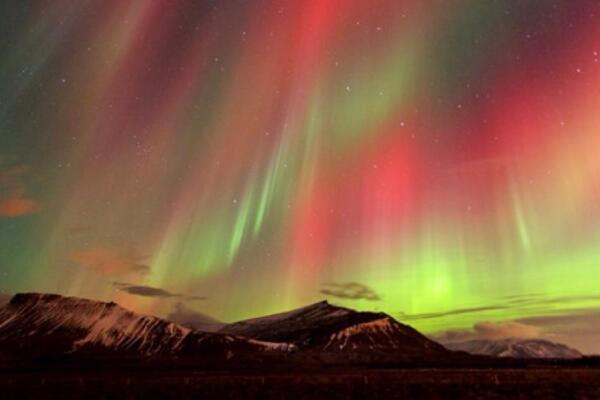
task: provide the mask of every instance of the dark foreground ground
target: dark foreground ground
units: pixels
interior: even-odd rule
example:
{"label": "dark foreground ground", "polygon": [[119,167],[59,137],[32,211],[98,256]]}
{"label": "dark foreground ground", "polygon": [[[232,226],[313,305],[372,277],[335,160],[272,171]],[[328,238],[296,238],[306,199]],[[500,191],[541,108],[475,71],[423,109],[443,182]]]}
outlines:
{"label": "dark foreground ground", "polygon": [[182,371],[108,372],[74,371],[64,372],[1,372],[0,377],[0,398],[4,400],[15,399],[181,399],[362,399],[505,399],[600,399],[600,368],[548,368],[496,369],[388,369],[384,370],[366,369],[254,373],[242,372],[235,373]]}

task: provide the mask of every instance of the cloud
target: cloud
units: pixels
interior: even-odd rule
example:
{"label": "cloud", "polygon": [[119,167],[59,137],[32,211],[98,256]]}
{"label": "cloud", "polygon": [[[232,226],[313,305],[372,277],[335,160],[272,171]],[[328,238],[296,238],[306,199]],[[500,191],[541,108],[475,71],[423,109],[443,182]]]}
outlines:
{"label": "cloud", "polygon": [[166,318],[171,321],[178,324],[192,329],[196,329],[208,332],[214,332],[222,328],[226,324],[200,312],[198,312],[189,308],[182,302],[177,302],[172,311],[168,314]]}
{"label": "cloud", "polygon": [[506,305],[495,304],[491,305],[479,306],[471,307],[454,309],[446,311],[440,312],[425,313],[417,314],[410,314],[398,313],[399,319],[406,321],[413,320],[428,319],[432,319],[450,316],[466,314],[474,313],[478,313],[487,311],[498,310],[509,308],[510,307]]}
{"label": "cloud", "polygon": [[416,314],[396,313],[399,319],[405,321],[431,319],[435,319],[467,314],[489,314],[495,311],[511,311],[515,314],[534,314],[541,315],[555,313],[556,305],[565,306],[575,303],[587,302],[592,306],[600,304],[600,295],[575,295],[553,296],[538,294],[526,294],[522,295],[512,295],[499,298],[495,303],[466,307],[434,312]]}
{"label": "cloud", "polygon": [[103,275],[115,275],[127,273],[132,273],[145,274],[150,271],[150,267],[142,263],[142,258],[131,253],[131,251],[125,251],[112,246],[100,245],[96,245],[87,248],[74,251],[69,255],[69,260],[81,267],[82,267]]}
{"label": "cloud", "polygon": [[547,305],[560,304],[564,305],[569,303],[590,302],[600,302],[600,294],[563,295],[559,296],[551,296],[540,294],[526,294],[524,295],[504,296],[505,301],[513,307],[524,306],[543,306]]}
{"label": "cloud", "polygon": [[443,344],[447,343],[462,342],[474,339],[475,338],[474,331],[469,329],[450,329],[444,331],[438,332],[432,335],[431,334],[431,338],[436,341]]}
{"label": "cloud", "polygon": [[13,194],[11,197],[0,199],[0,217],[16,217],[25,215],[30,214],[38,210],[39,208],[38,204],[34,200],[27,198],[21,196],[17,194]]}
{"label": "cloud", "polygon": [[163,289],[148,286],[138,285],[133,285],[125,283],[118,282],[114,282],[113,284],[117,289],[129,294],[141,296],[146,297],[179,297],[180,295],[172,293]]}
{"label": "cloud", "polygon": [[113,282],[112,284],[119,290],[127,293],[133,295],[146,297],[163,298],[181,298],[190,301],[194,301],[205,300],[207,297],[199,296],[193,296],[182,294],[177,293],[173,293],[167,290],[159,288],[143,285],[138,285],[121,282]]}
{"label": "cloud", "polygon": [[496,319],[501,316],[497,311],[503,314],[522,315],[528,316],[502,323],[480,322],[475,323],[471,329],[455,329],[445,330],[433,335],[434,339],[443,343],[456,342],[477,339],[491,339],[505,337],[540,337],[569,345],[587,354],[600,354],[600,343],[597,338],[600,330],[600,295],[596,294],[560,295],[556,296],[535,293],[528,294],[507,295],[490,304],[419,314],[409,314],[399,313],[398,318],[403,321],[430,320],[441,326],[450,324],[452,316],[468,314],[473,320],[485,321],[492,318]]}
{"label": "cloud", "polygon": [[536,316],[520,318],[517,321],[542,327],[561,328],[569,327],[569,331],[573,331],[573,328],[577,327],[577,331],[586,332],[596,332],[600,331],[600,309],[596,308],[592,309],[573,310],[567,313],[562,313],[551,315]]}
{"label": "cloud", "polygon": [[494,340],[506,338],[528,338],[539,337],[541,333],[540,328],[519,322],[512,321],[496,322],[483,321],[475,323],[471,329],[461,329],[443,331],[433,336],[433,338],[442,343],[459,342],[470,340]]}
{"label": "cloud", "polygon": [[490,322],[484,321],[474,324],[473,329],[477,336],[490,339],[496,339],[514,337],[523,338],[534,337],[538,337],[540,333],[538,328],[533,326],[513,321],[505,322]]}
{"label": "cloud", "polygon": [[207,297],[203,296],[192,296],[186,295],[184,296],[183,296],[186,300],[191,301],[202,301],[207,299]]}
{"label": "cloud", "polygon": [[[28,172],[28,168],[23,165],[14,165],[6,166],[0,165],[0,217],[17,217],[22,216],[36,212],[41,208],[39,202],[35,200],[27,194],[26,176]],[[0,162],[4,161],[0,158]]]}
{"label": "cloud", "polygon": [[328,283],[321,289],[320,293],[330,296],[346,299],[359,300],[359,299],[373,301],[380,300],[380,296],[367,286],[366,285],[354,282],[348,283]]}
{"label": "cloud", "polygon": [[542,335],[553,340],[569,344],[574,347],[587,354],[600,354],[600,341],[598,341],[598,332],[600,332],[600,308],[593,308],[589,309],[578,309],[551,315],[544,315],[521,318],[516,320],[518,322],[535,326],[542,332]]}

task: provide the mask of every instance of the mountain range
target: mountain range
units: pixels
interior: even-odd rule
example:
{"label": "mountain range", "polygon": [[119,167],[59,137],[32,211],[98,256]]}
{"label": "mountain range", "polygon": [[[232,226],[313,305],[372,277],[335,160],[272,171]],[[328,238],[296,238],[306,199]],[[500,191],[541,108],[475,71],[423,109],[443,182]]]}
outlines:
{"label": "mountain range", "polygon": [[534,338],[525,339],[515,338],[506,338],[495,340],[471,340],[462,342],[448,343],[444,343],[445,347],[452,350],[469,352],[467,353],[498,357],[527,359],[534,358],[539,359],[543,358],[564,359],[574,359],[581,358],[583,355],[577,350],[560,343],[552,342],[544,339]]}
{"label": "mountain range", "polygon": [[240,358],[246,360],[273,352],[284,354],[293,350],[293,346],[283,343],[271,343],[223,334],[218,334],[193,330],[156,317],[138,315],[121,307],[117,304],[49,294],[28,293],[15,295],[6,306],[0,309],[0,353],[4,360],[28,360],[66,358],[70,359],[109,358],[114,357],[143,360],[162,359],[193,359],[201,363],[207,363]]}
{"label": "mountain range", "polygon": [[522,345],[514,344],[507,345],[511,352],[486,350],[495,347],[490,343],[487,347],[479,343],[443,346],[384,313],[358,311],[333,305],[324,301],[291,311],[224,325],[208,320],[209,331],[187,327],[161,318],[140,315],[113,303],[49,294],[26,293],[13,296],[5,306],[0,308],[0,361],[6,365],[16,362],[35,362],[51,360],[102,360],[112,362],[119,360],[130,360],[146,362],[175,362],[198,365],[247,365],[271,363],[324,364],[349,364],[374,365],[463,362],[475,357],[464,352],[505,357],[535,356],[540,357],[572,356],[565,346],[557,345],[557,353],[551,353],[551,345],[538,343],[539,351],[524,351]]}

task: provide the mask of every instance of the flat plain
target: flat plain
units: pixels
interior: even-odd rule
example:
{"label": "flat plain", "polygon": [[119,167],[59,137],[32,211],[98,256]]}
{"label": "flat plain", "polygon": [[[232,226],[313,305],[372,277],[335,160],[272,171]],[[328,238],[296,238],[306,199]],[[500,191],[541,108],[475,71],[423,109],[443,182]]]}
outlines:
{"label": "flat plain", "polygon": [[150,370],[138,371],[134,370],[102,371],[87,370],[73,371],[6,371],[0,374],[0,388],[3,400],[24,398],[47,399],[221,399],[451,399],[600,399],[600,368],[570,367],[544,367],[540,368],[484,368],[362,369],[358,368],[342,369],[259,371],[238,371]]}

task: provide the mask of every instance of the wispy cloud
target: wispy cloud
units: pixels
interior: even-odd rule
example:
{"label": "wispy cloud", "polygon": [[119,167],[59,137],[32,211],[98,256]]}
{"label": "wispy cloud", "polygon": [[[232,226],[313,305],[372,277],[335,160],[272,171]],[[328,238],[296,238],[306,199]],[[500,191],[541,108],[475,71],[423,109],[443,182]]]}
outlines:
{"label": "wispy cloud", "polygon": [[411,314],[399,313],[398,316],[400,319],[405,321],[427,319],[432,319],[464,314],[480,313],[485,311],[500,310],[508,308],[509,306],[497,304],[492,305],[478,306],[472,307],[452,309],[452,310],[437,312],[415,314]]}
{"label": "wispy cloud", "polygon": [[590,309],[578,309],[565,312],[535,316],[517,319],[516,321],[522,323],[535,326],[541,331],[544,336],[557,341],[569,344],[585,353],[592,354],[600,354],[600,343],[598,339],[598,334],[600,331],[600,308],[594,308]]}
{"label": "wispy cloud", "polygon": [[69,256],[70,261],[83,268],[88,269],[103,275],[117,275],[127,273],[147,274],[150,270],[150,267],[143,263],[144,257],[138,256],[131,251],[108,245],[93,245],[89,247],[71,252]]}
{"label": "wispy cloud", "polygon": [[380,300],[380,296],[377,293],[367,286],[363,284],[354,282],[347,283],[331,283],[325,284],[320,293],[330,296],[346,299],[359,300],[359,299],[373,301]]}
{"label": "wispy cloud", "polygon": [[[600,295],[594,294],[568,295],[561,295],[553,296],[536,293],[530,294],[505,296],[490,304],[419,314],[409,314],[399,313],[398,318],[404,321],[427,320],[439,319],[441,326],[447,324],[452,316],[469,314],[476,321],[470,329],[452,329],[439,332],[433,335],[434,339],[443,342],[452,342],[476,339],[493,339],[505,337],[541,337],[570,345],[586,353],[600,354],[600,345],[597,340],[600,329]],[[486,322],[491,318],[496,319],[502,315],[526,315],[528,316],[501,322]]]}
{"label": "wispy cloud", "polygon": [[556,309],[555,305],[561,305],[566,307],[570,307],[575,303],[589,303],[591,308],[595,305],[600,305],[600,295],[591,294],[583,295],[571,295],[549,296],[538,294],[527,294],[523,295],[513,295],[500,298],[495,302],[490,304],[477,305],[470,307],[458,308],[436,312],[412,314],[408,314],[401,312],[397,314],[398,318],[405,321],[431,319],[436,319],[467,314],[489,314],[495,311],[508,311],[519,312],[533,314],[555,313]]}
{"label": "wispy cloud", "polygon": [[22,216],[33,213],[39,209],[38,203],[33,200],[28,198],[22,197],[22,194],[14,194],[6,198],[0,199],[0,217],[17,217]]}
{"label": "wispy cloud", "polygon": [[202,330],[210,332],[218,330],[226,324],[207,315],[189,308],[183,302],[177,302],[172,311],[168,314],[166,318],[171,321],[189,328]]}
{"label": "wispy cloud", "polygon": [[568,331],[589,332],[600,332],[600,308],[596,308],[592,309],[584,309],[572,310],[567,313],[566,312],[550,315],[545,315],[520,318],[517,321],[542,327],[563,328],[568,327]]}
{"label": "wispy cloud", "polygon": [[459,342],[469,340],[477,340],[486,339],[493,340],[507,338],[531,338],[540,336],[540,329],[534,326],[518,322],[512,321],[498,322],[482,321],[474,324],[471,329],[460,329],[443,331],[433,336],[434,338],[442,343]]}
{"label": "wispy cloud", "polygon": [[506,322],[496,322],[482,321],[473,325],[473,330],[477,336],[492,339],[515,337],[536,337],[540,334],[539,329],[533,326],[522,323],[510,321]]}
{"label": "wispy cloud", "polygon": [[112,284],[119,290],[127,293],[131,295],[146,297],[163,298],[179,298],[190,301],[197,301],[204,300],[207,298],[203,296],[188,295],[184,294],[174,293],[164,289],[150,286],[133,284],[121,282],[113,282]]}
{"label": "wispy cloud", "polygon": [[148,286],[140,285],[134,285],[126,283],[118,282],[114,282],[113,284],[117,289],[129,294],[146,297],[179,297],[180,295],[172,293],[166,290],[158,288]]}
{"label": "wispy cloud", "polygon": [[31,197],[28,193],[28,189],[26,179],[29,169],[27,166],[21,164],[5,165],[6,163],[0,157],[0,217],[17,217],[22,216],[36,212],[41,208],[39,202]]}

